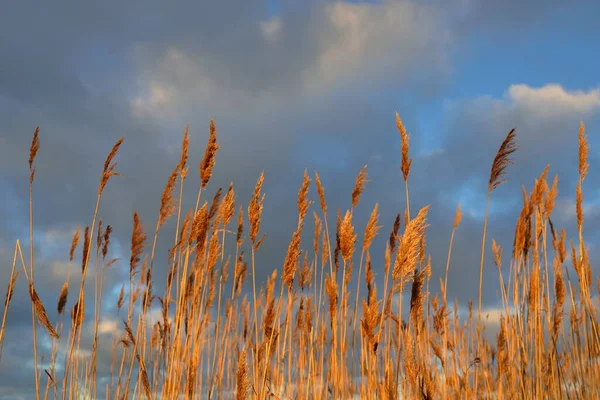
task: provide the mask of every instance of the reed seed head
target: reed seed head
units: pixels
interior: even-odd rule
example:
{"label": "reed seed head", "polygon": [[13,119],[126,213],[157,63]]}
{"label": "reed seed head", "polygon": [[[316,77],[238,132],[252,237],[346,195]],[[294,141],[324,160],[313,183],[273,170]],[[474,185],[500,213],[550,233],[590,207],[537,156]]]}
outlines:
{"label": "reed seed head", "polygon": [[204,188],[206,187],[212,175],[212,170],[215,164],[216,154],[219,148],[219,146],[217,142],[216,129],[213,119],[211,117],[209,128],[209,137],[204,156],[201,162],[200,167],[200,171],[201,187]]}
{"label": "reed seed head", "polygon": [[397,128],[401,137],[401,155],[402,157],[401,170],[403,174],[403,178],[406,183],[410,172],[410,168],[412,163],[412,158],[409,158],[409,146],[410,136],[406,130],[402,121],[398,113],[396,111],[396,122]]}
{"label": "reed seed head", "polygon": [[506,182],[504,178],[507,167],[514,162],[510,157],[518,148],[515,141],[515,129],[513,128],[508,134],[499,149],[495,157],[492,165],[488,187],[488,193],[490,193],[497,187]]}

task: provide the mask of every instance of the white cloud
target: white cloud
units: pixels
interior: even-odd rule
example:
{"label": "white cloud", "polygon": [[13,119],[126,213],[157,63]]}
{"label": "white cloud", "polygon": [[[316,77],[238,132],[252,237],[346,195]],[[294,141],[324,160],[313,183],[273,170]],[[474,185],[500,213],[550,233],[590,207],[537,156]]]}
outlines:
{"label": "white cloud", "polygon": [[133,110],[137,113],[143,113],[152,109],[156,109],[169,106],[174,96],[174,91],[166,86],[154,81],[149,84],[148,92],[147,95],[139,95],[132,100],[132,104]]}
{"label": "white cloud", "polygon": [[102,318],[99,322],[98,326],[98,330],[99,334],[103,335],[104,334],[111,334],[116,335],[119,331],[119,321],[115,319],[113,319],[106,317],[102,317]]}
{"label": "white cloud", "polygon": [[[558,84],[549,83],[543,86],[535,87],[525,84],[513,84],[508,87],[502,99],[487,95],[463,102],[447,103],[447,111],[462,114],[464,118],[473,122],[483,122],[487,124],[504,126],[508,123],[519,122],[518,128],[523,128],[523,123],[538,128],[542,125],[550,123],[554,126],[557,121],[564,122],[587,118],[600,112],[600,89],[593,88],[586,90],[568,90]],[[576,133],[579,126],[575,126]]]}
{"label": "white cloud", "polygon": [[450,35],[448,31],[444,31],[441,17],[435,9],[410,1],[352,4],[338,1],[325,8],[325,23],[319,34],[319,52],[315,65],[307,70],[305,78],[307,84],[319,85],[333,82],[344,77],[354,76],[370,68],[381,68],[393,70],[411,69],[418,66],[422,67],[435,60],[438,66],[446,63],[445,47],[449,44]]}
{"label": "white cloud", "polygon": [[155,65],[149,67],[143,66],[138,80],[140,91],[130,102],[131,109],[134,115],[141,117],[148,115],[168,117],[181,107],[187,105],[202,106],[215,105],[226,106],[225,99],[232,101],[236,99],[250,100],[250,98],[242,92],[231,87],[225,81],[217,82],[216,77],[209,72],[213,70],[207,58],[194,56],[179,48],[169,47]]}
{"label": "white cloud", "polygon": [[509,87],[506,96],[516,106],[534,113],[539,117],[545,118],[550,117],[558,117],[568,114],[573,114],[584,116],[597,111],[600,109],[600,89],[585,91],[581,90],[569,91],[557,84],[550,84],[537,88],[532,87],[525,84],[516,84]]}

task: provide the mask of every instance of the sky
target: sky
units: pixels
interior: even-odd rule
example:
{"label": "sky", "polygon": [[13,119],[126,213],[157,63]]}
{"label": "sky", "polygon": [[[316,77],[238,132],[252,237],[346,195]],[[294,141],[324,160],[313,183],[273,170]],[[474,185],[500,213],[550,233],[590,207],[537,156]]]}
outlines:
{"label": "sky", "polygon": [[[265,170],[265,204],[262,229],[267,235],[257,257],[259,282],[281,265],[296,222],[296,195],[305,169],[322,177],[330,210],[347,210],[356,175],[364,164],[370,177],[354,218],[360,233],[374,205],[379,203],[382,229],[372,254],[378,281],[383,282],[382,253],[396,214],[405,210],[404,187],[400,170],[400,139],[394,122],[397,111],[411,135],[412,170],[409,180],[411,212],[430,204],[427,252],[432,255],[433,287],[443,273],[456,205],[462,204],[464,216],[456,236],[447,295],[463,307],[478,294],[480,245],[489,172],[494,155],[509,130],[515,127],[519,149],[507,173],[508,182],[492,193],[488,235],[505,249],[504,264],[508,264],[515,224],[522,205],[521,184],[530,191],[535,178],[551,163],[549,176],[559,175],[559,194],[553,222],[575,239],[575,187],[577,176],[577,132],[583,120],[590,143],[590,172],[584,184],[585,236],[596,277],[600,258],[600,176],[597,172],[600,119],[600,45],[597,25],[600,3],[594,1],[392,0],[359,1],[261,0],[198,2],[127,1],[41,3],[25,0],[6,7],[0,18],[0,283],[7,284],[16,239],[28,248],[28,154],[34,127],[41,126],[34,194],[34,219],[38,291],[54,322],[57,294],[68,273],[77,280],[77,267],[68,267],[68,250],[75,228],[91,223],[102,162],[118,137],[126,138],[117,158],[123,176],[110,181],[99,209],[102,220],[114,228],[111,255],[125,260],[114,265],[107,279],[106,316],[101,334],[109,338],[121,328],[113,301],[127,272],[132,213],[138,211],[147,228],[155,225],[163,187],[178,158],[185,125],[190,125],[190,176],[184,201],[186,209],[194,205],[198,180],[197,166],[204,152],[210,117],[215,119],[220,147],[208,196],[233,181],[240,204],[246,207],[258,175]],[[0,399],[29,398],[32,382],[31,319],[26,284],[20,278],[10,310],[0,372]],[[493,311],[499,302],[498,276],[488,243],[484,277],[484,308]],[[174,224],[166,225],[156,260],[165,260]],[[155,266],[158,287],[165,276],[164,262]],[[313,185],[310,197],[317,200]]]}

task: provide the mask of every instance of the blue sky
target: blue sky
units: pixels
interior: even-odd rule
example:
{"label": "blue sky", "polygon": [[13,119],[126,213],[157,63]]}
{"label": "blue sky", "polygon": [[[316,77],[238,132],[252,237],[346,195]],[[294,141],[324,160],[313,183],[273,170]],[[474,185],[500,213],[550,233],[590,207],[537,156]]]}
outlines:
{"label": "blue sky", "polygon": [[[266,198],[263,230],[268,234],[259,256],[259,280],[281,265],[295,222],[295,198],[304,168],[324,179],[330,210],[348,209],[354,178],[366,163],[370,179],[356,214],[357,231],[361,231],[375,202],[380,204],[382,230],[373,264],[381,263],[384,244],[396,214],[405,208],[395,116],[398,111],[411,135],[411,210],[431,204],[427,247],[432,256],[434,279],[445,269],[445,257],[455,209],[460,201],[466,214],[456,239],[452,269],[459,278],[448,282],[449,295],[463,306],[476,295],[479,252],[470,250],[480,239],[489,169],[497,148],[510,129],[515,127],[520,148],[508,173],[508,183],[496,190],[492,199],[489,234],[510,252],[515,223],[521,207],[521,184],[529,190],[547,163],[551,163],[550,176],[560,175],[555,222],[572,237],[577,154],[576,138],[580,120],[585,122],[590,145],[590,173],[584,184],[587,241],[596,275],[600,221],[600,177],[597,173],[600,118],[600,33],[597,26],[600,3],[593,1],[565,3],[543,1],[441,0],[320,1],[228,0],[217,2],[182,2],[175,6],[159,1],[45,4],[43,9],[33,0],[17,3],[0,16],[0,184],[0,264],[11,265],[15,239],[27,244],[27,157],[33,129],[40,124],[42,141],[33,196],[40,277],[49,284],[37,291],[50,305],[66,276],[69,241],[76,226],[90,224],[100,169],[108,150],[121,134],[126,138],[118,159],[123,178],[109,182],[99,215],[114,227],[113,256],[127,260],[132,211],[137,210],[148,227],[154,224],[164,184],[177,158],[183,130],[190,123],[192,167],[183,206],[194,205],[198,178],[196,169],[207,140],[209,118],[215,118],[221,147],[208,193],[234,182],[240,205],[246,206],[259,173],[264,169]],[[0,370],[0,399],[30,386],[30,371],[8,371],[5,363],[31,359],[28,347],[5,350]],[[31,323],[18,312],[29,308],[25,285],[20,281],[9,318],[8,343]],[[489,257],[484,282],[486,307],[496,306],[497,274]],[[106,286],[117,293],[126,266],[117,263]],[[158,259],[165,259],[169,241],[159,244]],[[5,283],[9,270],[1,268],[0,281]],[[175,228],[167,224],[164,238]]]}

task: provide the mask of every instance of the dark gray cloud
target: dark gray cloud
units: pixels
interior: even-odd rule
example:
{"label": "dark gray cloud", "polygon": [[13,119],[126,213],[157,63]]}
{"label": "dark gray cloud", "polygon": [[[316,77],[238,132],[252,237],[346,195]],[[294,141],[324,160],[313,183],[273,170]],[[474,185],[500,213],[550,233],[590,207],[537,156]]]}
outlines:
{"label": "dark gray cloud", "polygon": [[[221,147],[211,184],[202,198],[209,201],[217,189],[234,182],[240,203],[246,207],[256,179],[264,168],[266,176],[263,231],[268,235],[257,257],[259,282],[281,265],[296,219],[295,200],[305,167],[312,174],[317,169],[325,185],[330,209],[330,227],[335,227],[335,209],[348,209],[355,176],[366,163],[370,179],[356,214],[356,228],[360,233],[375,202],[379,202],[383,230],[374,245],[373,264],[382,266],[383,247],[396,214],[404,209],[404,194],[399,165],[399,139],[393,116],[398,109],[412,136],[413,171],[410,180],[412,213],[431,203],[428,243],[434,269],[433,290],[444,271],[447,247],[457,202],[463,202],[465,216],[456,238],[448,292],[462,304],[477,296],[479,253],[486,182],[494,154],[509,129],[516,126],[521,147],[509,172],[509,183],[494,192],[489,235],[503,244],[507,256],[520,204],[520,183],[529,189],[547,162],[560,177],[561,224],[572,230],[573,177],[576,169],[576,136],[579,119],[586,119],[591,133],[598,124],[598,92],[569,93],[557,87],[537,90],[525,86],[509,89],[506,99],[480,98],[452,104],[437,127],[443,133],[434,153],[429,137],[423,137],[419,110],[441,96],[453,72],[453,52],[474,34],[505,31],[504,27],[518,21],[524,28],[542,20],[548,12],[557,12],[538,1],[523,8],[516,2],[468,2],[450,12],[437,1],[406,1],[375,3],[308,2],[302,6],[284,3],[274,18],[261,1],[222,1],[208,6],[198,2],[170,7],[161,2],[106,2],[93,5],[70,2],[56,8],[23,1],[0,17],[0,73],[0,200],[0,263],[11,266],[15,239],[21,240],[25,254],[28,250],[27,156],[34,126],[41,125],[41,143],[34,192],[37,259],[36,280],[52,320],[56,320],[55,299],[66,276],[69,241],[76,226],[90,224],[101,170],[105,156],[120,135],[126,138],[117,159],[123,176],[110,181],[100,205],[100,217],[115,228],[111,257],[122,258],[108,274],[106,288],[115,289],[126,275],[132,212],[138,210],[149,232],[154,227],[164,183],[177,160],[184,125],[191,123],[190,177],[186,183],[185,210],[194,205],[198,181],[197,167],[207,139],[209,117],[215,117]],[[31,359],[30,341],[22,336],[31,323],[26,286],[21,275],[12,305],[1,367]],[[0,395],[9,396],[32,385],[30,369],[1,370]],[[585,185],[589,207],[587,228],[591,234],[599,222],[597,178],[592,172]],[[175,226],[171,221],[161,234],[155,274],[158,289],[164,280],[166,255]],[[497,271],[487,257],[484,301],[492,307],[497,300]],[[78,280],[79,262],[72,264],[71,284]],[[6,282],[11,268],[0,269],[0,282]],[[113,312],[115,299],[107,294],[106,307]],[[591,163],[599,158],[592,150]]]}

